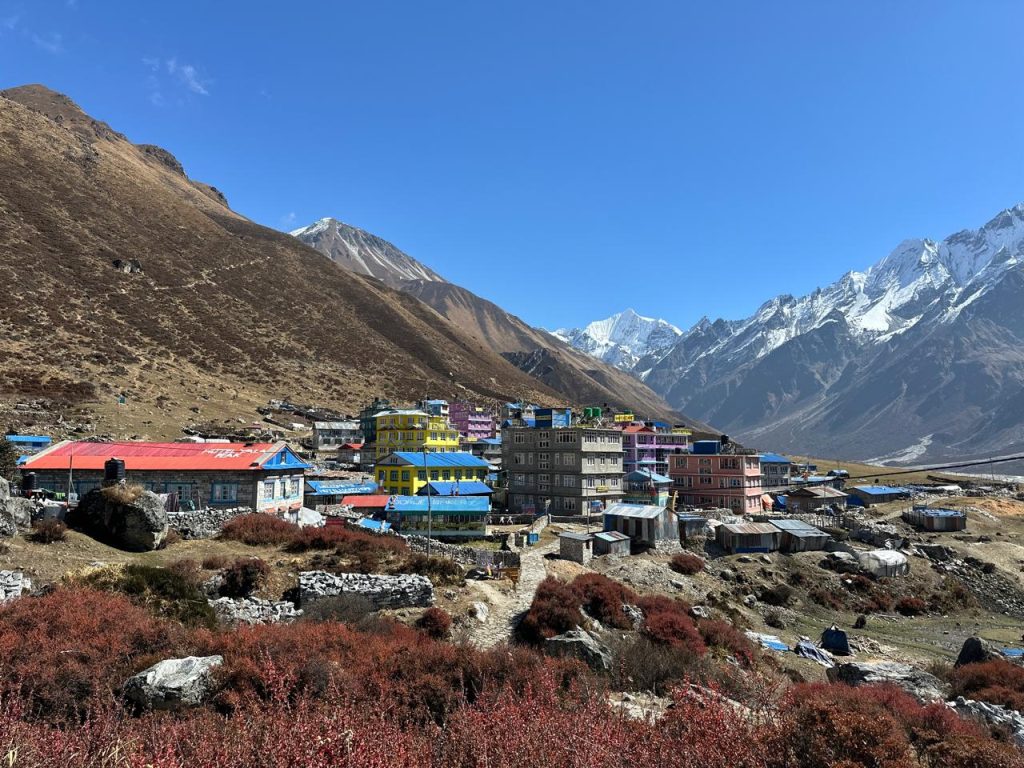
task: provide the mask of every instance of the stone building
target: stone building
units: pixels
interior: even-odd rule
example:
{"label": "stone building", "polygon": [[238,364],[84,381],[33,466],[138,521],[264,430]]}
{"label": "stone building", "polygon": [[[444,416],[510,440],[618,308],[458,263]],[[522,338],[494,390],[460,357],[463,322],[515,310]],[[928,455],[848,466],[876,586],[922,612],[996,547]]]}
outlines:
{"label": "stone building", "polygon": [[618,429],[579,427],[543,429],[520,426],[504,428],[502,436],[502,466],[508,476],[508,504],[511,511],[517,513],[542,513],[546,510],[553,514],[574,515],[595,511],[622,497],[623,459],[622,434]]}
{"label": "stone building", "polygon": [[125,480],[159,494],[173,494],[178,506],[195,507],[246,507],[255,511],[282,513],[297,510],[303,505],[304,472],[308,467],[286,443],[173,443],[117,442],[108,443],[63,441],[28,459],[22,468],[25,472],[35,472],[37,488],[60,492],[66,491],[70,482],[79,498],[102,484],[105,461],[114,458],[122,460],[125,466]]}
{"label": "stone building", "polygon": [[355,443],[362,443],[362,434],[359,421],[353,420],[314,422],[313,439],[313,447],[315,451],[334,451],[343,445]]}

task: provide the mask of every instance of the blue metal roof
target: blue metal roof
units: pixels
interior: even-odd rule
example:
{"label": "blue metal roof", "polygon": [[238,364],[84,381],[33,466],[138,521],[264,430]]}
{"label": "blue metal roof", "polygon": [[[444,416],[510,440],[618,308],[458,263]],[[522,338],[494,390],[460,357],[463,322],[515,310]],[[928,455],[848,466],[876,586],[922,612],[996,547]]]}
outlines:
{"label": "blue metal roof", "polygon": [[942,508],[915,508],[913,511],[928,517],[961,517],[965,515],[964,510],[958,510]]}
{"label": "blue metal roof", "polygon": [[895,487],[875,485],[859,485],[851,487],[854,490],[862,491],[873,495],[894,494],[901,494],[910,493],[909,489],[902,487]]}
{"label": "blue metal roof", "polygon": [[48,436],[22,435],[10,434],[5,435],[7,441],[13,444],[48,444],[53,440]]}
{"label": "blue metal roof", "polygon": [[[486,496],[429,496],[430,510],[436,514],[488,513],[490,509],[490,499]],[[387,510],[402,513],[425,513],[428,509],[428,496],[393,496],[388,501]]]}
{"label": "blue metal roof", "polygon": [[381,532],[385,532],[391,529],[391,524],[385,521],[380,521],[369,518],[364,518],[357,522],[358,526]]}
{"label": "blue metal roof", "polygon": [[759,456],[762,463],[775,463],[790,464],[791,460],[784,456],[773,453],[764,453]]}
{"label": "blue metal roof", "polygon": [[502,445],[502,440],[499,436],[494,438],[479,438],[474,442],[487,444],[492,445]]}
{"label": "blue metal roof", "polygon": [[650,481],[656,484],[671,484],[671,478],[665,476],[648,470],[634,470],[625,475],[624,480],[631,482],[641,482]]}
{"label": "blue metal roof", "polygon": [[261,469],[308,469],[312,466],[299,458],[290,447],[286,446],[279,451],[261,465]]}
{"label": "blue metal roof", "polygon": [[467,452],[431,452],[424,455],[422,452],[395,452],[389,457],[396,457],[404,464],[421,467],[435,468],[433,467],[482,468],[489,468],[488,462]]}
{"label": "blue metal roof", "polygon": [[433,481],[421,488],[417,495],[426,495],[428,487],[431,495],[436,497],[489,495],[493,493],[493,489],[484,482],[471,480],[450,482],[446,481]]}
{"label": "blue metal roof", "polygon": [[330,495],[356,495],[373,494],[377,492],[379,486],[374,482],[352,482],[307,480],[306,484],[313,491],[307,495],[323,496]]}

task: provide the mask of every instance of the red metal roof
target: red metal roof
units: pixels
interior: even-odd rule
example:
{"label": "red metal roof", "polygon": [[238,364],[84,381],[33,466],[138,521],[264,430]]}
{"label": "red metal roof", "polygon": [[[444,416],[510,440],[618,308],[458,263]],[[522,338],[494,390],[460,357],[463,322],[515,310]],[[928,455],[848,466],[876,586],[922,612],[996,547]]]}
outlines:
{"label": "red metal roof", "polygon": [[110,443],[65,441],[31,457],[22,467],[22,471],[41,470],[65,470],[69,468],[81,470],[102,470],[106,461],[111,458],[123,459],[127,471],[154,470],[237,470],[256,469],[284,446],[272,443],[180,443],[114,442]]}
{"label": "red metal roof", "polygon": [[391,497],[389,495],[371,494],[366,495],[349,495],[342,498],[341,504],[362,508],[386,508],[388,501]]}

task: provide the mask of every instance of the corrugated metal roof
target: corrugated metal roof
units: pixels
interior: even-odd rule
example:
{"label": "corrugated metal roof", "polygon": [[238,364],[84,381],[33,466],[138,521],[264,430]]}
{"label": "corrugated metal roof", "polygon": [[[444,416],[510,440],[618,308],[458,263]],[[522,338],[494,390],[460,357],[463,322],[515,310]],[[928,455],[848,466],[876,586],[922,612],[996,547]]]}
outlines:
{"label": "corrugated metal roof", "polygon": [[762,463],[781,463],[788,464],[792,463],[790,459],[782,455],[771,453],[765,453],[760,455],[760,459]]}
{"label": "corrugated metal roof", "polygon": [[[490,511],[490,499],[485,496],[440,496],[438,497],[429,497],[430,510],[436,514],[467,513],[486,513]],[[387,506],[387,511],[406,512],[428,512],[428,496],[391,496]]]}
{"label": "corrugated metal roof", "polygon": [[621,541],[628,541],[630,537],[617,531],[606,531],[594,534],[594,537],[610,543]]}
{"label": "corrugated metal roof", "polygon": [[490,495],[494,490],[484,482],[470,480],[468,481],[442,482],[434,481],[427,484],[416,495],[426,495],[426,490],[429,486],[431,495],[436,496]]}
{"label": "corrugated metal roof", "polygon": [[638,518],[651,519],[659,517],[664,512],[665,508],[660,506],[650,505],[631,504],[623,502],[619,502],[608,505],[604,513],[607,516]]}
{"label": "corrugated metal roof", "polygon": [[383,509],[387,506],[390,496],[385,494],[369,494],[367,495],[349,495],[342,498],[341,504],[354,506],[354,507],[377,508]]}
{"label": "corrugated metal roof", "polygon": [[799,496],[808,493],[818,498],[841,498],[849,495],[845,493],[829,486],[805,486],[791,489],[787,493],[792,496],[794,495]]}
{"label": "corrugated metal roof", "polygon": [[900,494],[910,493],[909,489],[902,487],[895,487],[875,485],[858,485],[850,487],[854,490],[862,491],[862,492],[873,495]]}
{"label": "corrugated metal roof", "polygon": [[958,510],[943,508],[915,508],[913,512],[929,517],[960,517],[965,516],[966,512],[962,510]]}
{"label": "corrugated metal roof", "polygon": [[564,532],[559,534],[559,538],[578,541],[589,541],[594,537],[590,534],[571,532]]}
{"label": "corrugated metal roof", "polygon": [[790,532],[802,531],[813,531],[820,532],[820,530],[810,524],[798,519],[783,519],[771,519],[769,523],[777,528]]}
{"label": "corrugated metal roof", "polygon": [[358,430],[360,425],[358,421],[352,420],[344,421],[320,421],[314,422],[314,429],[319,430],[349,430],[353,429]]}
{"label": "corrugated metal roof", "polygon": [[668,477],[648,470],[634,470],[625,475],[625,481],[636,482],[651,481],[655,483],[667,484],[671,484],[672,480]]}
{"label": "corrugated metal roof", "polygon": [[26,435],[12,434],[8,434],[3,436],[13,444],[30,444],[47,443],[51,442],[51,438],[48,436]]}
{"label": "corrugated metal roof", "polygon": [[348,482],[307,480],[306,483],[312,491],[311,495],[362,495],[375,493],[379,486],[374,482]]}
{"label": "corrugated metal roof", "polygon": [[467,452],[428,452],[424,458],[423,452],[394,452],[377,463],[384,466],[403,465],[432,468],[454,467],[461,468],[489,468],[488,462]]}
{"label": "corrugated metal roof", "polygon": [[[111,458],[123,459],[127,471],[162,470],[198,471],[219,470],[259,470],[270,466],[295,469],[308,468],[285,443],[159,443],[126,441],[109,443],[64,441],[31,457],[24,466],[27,470],[66,470],[71,465],[74,470],[102,470],[106,461]],[[278,456],[286,451],[286,456]]]}
{"label": "corrugated metal roof", "polygon": [[774,534],[779,533],[779,529],[773,525],[768,523],[738,523],[736,524],[723,524],[723,528],[730,532],[741,535],[751,535]]}

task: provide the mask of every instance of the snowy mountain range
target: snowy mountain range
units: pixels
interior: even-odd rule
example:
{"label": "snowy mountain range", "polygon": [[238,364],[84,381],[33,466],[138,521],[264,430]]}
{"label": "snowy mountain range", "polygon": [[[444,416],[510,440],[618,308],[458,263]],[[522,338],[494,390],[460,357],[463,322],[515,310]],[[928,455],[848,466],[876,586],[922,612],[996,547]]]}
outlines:
{"label": "snowy mountain range", "polygon": [[578,349],[624,370],[632,371],[641,358],[666,351],[683,335],[680,329],[663,320],[643,317],[630,308],[606,319],[593,322],[581,329],[558,329],[552,334]]}
{"label": "snowy mountain range", "polygon": [[392,287],[401,287],[402,282],[408,280],[445,281],[440,275],[406,254],[387,241],[363,230],[330,217],[322,218],[310,225],[291,231],[291,235],[312,246],[347,270],[376,277]]}
{"label": "snowy mountain range", "polygon": [[778,295],[744,320],[703,319],[663,347],[639,330],[615,332],[620,323],[628,328],[673,328],[668,322],[639,318],[631,311],[560,335],[578,348],[627,369],[678,408],[694,414],[749,442],[813,455],[912,462],[939,458],[993,455],[1024,447],[1024,204],[1005,210],[979,229],[961,231],[943,240],[907,240],[865,272],[850,272],[831,285],[801,297]]}

